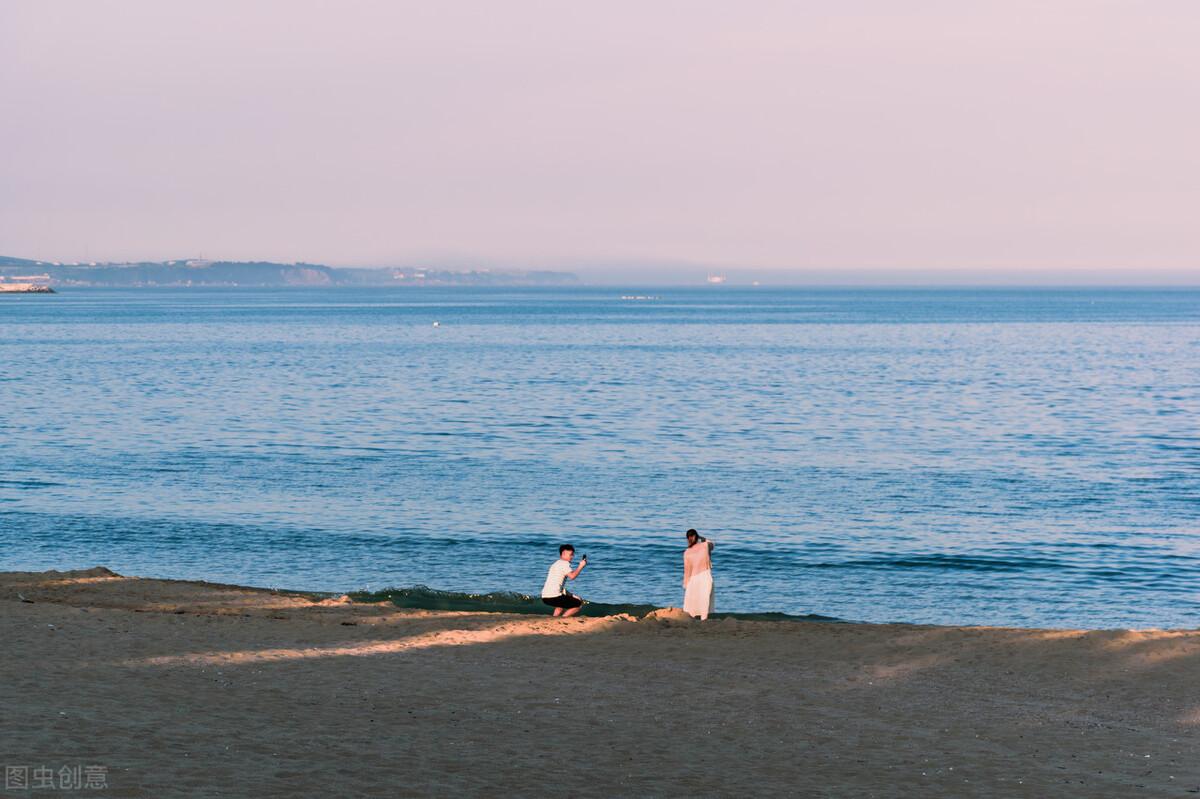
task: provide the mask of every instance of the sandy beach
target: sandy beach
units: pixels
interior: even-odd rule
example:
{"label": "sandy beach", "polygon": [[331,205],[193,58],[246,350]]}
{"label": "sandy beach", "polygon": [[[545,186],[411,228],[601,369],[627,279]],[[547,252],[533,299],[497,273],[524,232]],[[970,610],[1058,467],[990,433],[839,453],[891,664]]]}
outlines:
{"label": "sandy beach", "polygon": [[[1200,632],[1070,631],[746,621],[686,622],[669,613],[641,620],[623,617],[558,620],[518,615],[419,611],[232,586],[121,577],[98,568],[85,571],[0,574],[0,688],[3,705],[3,763],[28,769],[101,766],[109,796],[720,796],[909,797],[1189,796],[1200,792]],[[9,790],[2,795],[60,795],[57,791]]]}

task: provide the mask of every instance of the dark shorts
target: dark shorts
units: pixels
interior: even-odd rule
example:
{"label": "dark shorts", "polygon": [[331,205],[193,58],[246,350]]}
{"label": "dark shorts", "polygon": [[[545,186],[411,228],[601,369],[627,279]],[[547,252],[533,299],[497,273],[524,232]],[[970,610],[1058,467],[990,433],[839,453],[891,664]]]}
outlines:
{"label": "dark shorts", "polygon": [[582,606],[582,599],[569,594],[564,594],[556,597],[542,597],[543,603],[552,607],[566,609],[576,608]]}

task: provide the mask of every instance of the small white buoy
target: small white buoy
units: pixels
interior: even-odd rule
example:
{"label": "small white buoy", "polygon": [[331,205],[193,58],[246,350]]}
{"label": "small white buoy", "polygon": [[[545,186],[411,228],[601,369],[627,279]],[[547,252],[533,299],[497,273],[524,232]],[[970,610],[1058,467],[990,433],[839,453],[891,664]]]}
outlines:
{"label": "small white buoy", "polygon": [[440,327],[440,322],[436,321],[434,321],[432,326],[435,327]]}

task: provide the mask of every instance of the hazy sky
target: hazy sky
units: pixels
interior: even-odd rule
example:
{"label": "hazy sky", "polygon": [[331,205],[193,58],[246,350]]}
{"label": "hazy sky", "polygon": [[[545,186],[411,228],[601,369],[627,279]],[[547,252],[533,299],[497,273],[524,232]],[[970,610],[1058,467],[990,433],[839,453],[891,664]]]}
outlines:
{"label": "hazy sky", "polygon": [[370,265],[469,258],[495,263],[604,267],[611,262],[781,269],[922,269],[1024,275],[1059,273],[1196,275],[1200,258],[1200,4],[1192,0],[761,2],[650,1],[218,2],[0,0],[0,254],[65,260],[206,257]]}

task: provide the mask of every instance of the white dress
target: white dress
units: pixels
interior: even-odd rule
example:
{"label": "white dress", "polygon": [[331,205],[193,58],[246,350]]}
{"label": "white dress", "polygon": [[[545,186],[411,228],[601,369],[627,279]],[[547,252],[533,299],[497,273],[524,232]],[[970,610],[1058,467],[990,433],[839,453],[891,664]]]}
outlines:
{"label": "white dress", "polygon": [[704,619],[714,611],[714,597],[710,555],[711,542],[701,542],[685,550],[684,559],[686,581],[683,608],[689,615]]}

